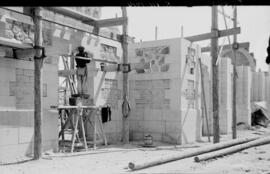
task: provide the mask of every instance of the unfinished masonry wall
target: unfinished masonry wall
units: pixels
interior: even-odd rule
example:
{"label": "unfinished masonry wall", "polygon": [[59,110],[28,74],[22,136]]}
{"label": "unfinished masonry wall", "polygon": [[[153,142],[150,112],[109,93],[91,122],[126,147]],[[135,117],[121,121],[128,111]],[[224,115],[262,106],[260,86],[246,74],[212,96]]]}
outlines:
{"label": "unfinished masonry wall", "polygon": [[[33,112],[34,102],[34,73],[33,59],[34,55],[31,51],[23,53],[20,49],[14,52],[9,48],[0,47],[0,106],[0,140],[0,161],[12,161],[17,158],[32,154],[33,150],[33,124],[34,116]],[[43,136],[44,134],[43,150],[58,150],[58,112],[55,110],[50,110],[50,106],[58,104],[57,92],[58,88],[58,62],[60,54],[68,54],[80,45],[85,46],[87,51],[94,52],[95,58],[110,59],[114,59],[113,55],[117,55],[119,60],[122,54],[120,48],[120,44],[114,44],[117,42],[111,42],[89,34],[62,26],[43,21],[43,34],[44,44],[47,56],[44,60],[43,77]],[[122,86],[118,79],[122,79],[115,73],[110,73],[104,74],[98,71],[99,64],[91,63],[88,68],[90,77],[88,81],[91,85],[89,91],[93,100],[96,105],[101,105],[107,102],[113,107],[112,114],[112,121],[105,125],[105,130],[108,134],[110,140],[118,140],[119,134],[121,127],[121,115],[119,109],[119,100],[121,94],[120,90]],[[33,24],[26,20],[16,20],[17,16],[12,13],[0,12],[6,14],[6,21],[0,21],[0,39],[3,37],[5,41],[21,45],[33,43]],[[116,34],[106,30],[101,30],[100,34],[116,39]],[[47,16],[56,17],[56,14],[45,10],[43,15]],[[75,26],[77,21],[62,16],[57,17],[66,19],[66,22],[73,22]],[[24,36],[24,37],[17,36],[18,32]],[[16,31],[12,31],[15,27]],[[116,97],[118,100],[115,102]],[[99,80],[100,76],[102,80]]]}
{"label": "unfinished masonry wall", "polygon": [[[201,113],[199,100],[199,96],[196,91],[200,89],[198,81],[198,73],[196,68],[198,55],[200,54],[198,45],[191,45],[187,40],[179,39],[168,39],[164,40],[153,41],[131,44],[130,43],[128,52],[131,64],[141,62],[145,64],[145,69],[129,73],[129,91],[130,95],[129,99],[131,104],[130,125],[130,136],[131,140],[143,140],[145,135],[150,134],[153,136],[154,141],[162,141],[172,143],[183,144],[193,142],[201,137]],[[183,75],[186,57],[188,57],[188,64],[185,75]],[[188,50],[190,52],[190,56],[188,56]],[[182,91],[180,89],[182,85]]]}
{"label": "unfinished masonry wall", "polygon": [[[1,86],[0,93],[0,147],[0,161],[2,162],[15,160],[26,155],[31,155],[33,151],[34,121],[34,66],[32,61],[19,60],[0,57],[0,82]],[[45,64],[43,74],[43,128],[44,133],[43,136],[43,150],[51,150],[49,149],[57,150],[58,146],[58,136],[57,132],[58,130],[57,123],[58,117],[57,112],[53,112],[49,109],[51,105],[57,105],[57,89],[58,85],[57,72],[57,64]]]}
{"label": "unfinished masonry wall", "polygon": [[[98,106],[109,105],[111,108],[112,113],[111,117],[111,121],[105,122],[103,124],[107,139],[109,143],[113,143],[121,141],[122,121],[122,113],[121,109],[122,99],[122,72],[104,72],[100,71],[100,62],[91,62],[88,66],[88,77],[87,81],[88,89],[88,94],[90,94],[90,98],[93,100],[94,104]],[[101,37],[99,42],[96,46],[91,43],[95,41],[90,41],[90,45],[85,45],[86,50],[90,51],[94,53],[94,57],[98,58],[99,57],[104,60],[114,61],[120,63],[122,62],[122,52],[121,43],[102,38]],[[93,133],[93,128],[88,123],[87,128],[87,138],[91,140]]]}

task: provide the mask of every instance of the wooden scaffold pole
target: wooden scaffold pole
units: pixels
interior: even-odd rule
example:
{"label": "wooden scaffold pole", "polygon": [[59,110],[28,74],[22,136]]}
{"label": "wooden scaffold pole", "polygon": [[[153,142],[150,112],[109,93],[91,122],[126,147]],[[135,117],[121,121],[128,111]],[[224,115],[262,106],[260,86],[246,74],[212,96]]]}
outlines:
{"label": "wooden scaffold pole", "polygon": [[215,36],[212,36],[211,41],[211,46],[212,66],[212,87],[213,107],[213,143],[217,143],[220,141],[219,132],[220,132],[219,127],[219,99],[218,77],[218,67],[216,64],[216,63],[218,56],[218,13],[217,6],[213,6],[212,9],[212,34]]}
{"label": "wooden scaffold pole", "polygon": [[43,43],[42,36],[42,30],[41,11],[41,7],[37,7],[33,9],[34,11],[34,15],[35,35],[34,43],[35,45],[34,68],[34,159],[40,159],[42,154],[42,121],[43,117],[42,104],[42,78],[43,58],[44,58],[42,48]]}
{"label": "wooden scaffold pole", "polygon": [[[123,121],[122,136],[122,140],[124,144],[129,143],[129,115],[130,109],[128,101],[128,71],[123,70],[123,102],[122,107]],[[123,36],[122,40],[123,56],[123,67],[125,67],[125,69],[127,64],[128,66],[128,43],[127,39],[128,35],[128,22],[124,24],[123,25]],[[127,17],[127,11],[126,7],[122,7],[122,17]]]}
{"label": "wooden scaffold pole", "polygon": [[[236,72],[236,58],[237,44],[237,36],[235,33],[233,36],[234,40],[233,45],[233,76],[233,107],[232,124],[232,138],[235,139],[236,139],[237,135],[236,125],[237,121],[236,108]],[[237,27],[237,8],[235,5],[234,12],[234,22],[233,20],[234,27]]]}

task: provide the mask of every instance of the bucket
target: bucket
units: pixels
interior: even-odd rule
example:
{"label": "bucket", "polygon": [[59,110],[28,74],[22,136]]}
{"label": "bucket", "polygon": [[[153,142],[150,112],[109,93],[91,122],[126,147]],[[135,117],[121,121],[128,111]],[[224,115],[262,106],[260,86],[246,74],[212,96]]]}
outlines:
{"label": "bucket", "polygon": [[151,135],[148,135],[144,136],[144,144],[147,145],[152,145],[153,143],[153,137]]}

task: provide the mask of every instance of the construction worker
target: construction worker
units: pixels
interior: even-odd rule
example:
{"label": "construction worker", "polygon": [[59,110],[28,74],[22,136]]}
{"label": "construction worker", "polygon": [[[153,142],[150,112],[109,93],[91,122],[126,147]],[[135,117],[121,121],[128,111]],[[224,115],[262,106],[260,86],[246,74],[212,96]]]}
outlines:
{"label": "construction worker", "polygon": [[[77,70],[77,90],[79,95],[86,94],[87,92],[87,88],[86,84],[87,80],[87,64],[90,63],[91,60],[79,59],[81,58],[76,57],[75,59],[77,66],[76,64]],[[93,58],[93,54],[92,53],[88,53],[84,51],[85,49],[83,46],[79,46],[78,48],[78,52],[80,52],[76,54],[76,56],[88,58]]]}

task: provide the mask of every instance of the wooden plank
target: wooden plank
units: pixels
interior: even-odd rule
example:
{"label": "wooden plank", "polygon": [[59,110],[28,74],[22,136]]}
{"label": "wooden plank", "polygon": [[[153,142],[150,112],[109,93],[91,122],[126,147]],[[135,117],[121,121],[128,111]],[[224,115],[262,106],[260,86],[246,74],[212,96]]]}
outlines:
{"label": "wooden plank", "polygon": [[116,72],[118,69],[118,65],[108,65],[104,66],[104,67],[103,71],[108,72]]}
{"label": "wooden plank", "polygon": [[129,162],[128,167],[132,170],[138,170],[153,166],[154,166],[170,162],[187,158],[194,156],[199,155],[210,152],[214,151],[228,147],[234,146],[235,145],[244,143],[252,141],[258,139],[258,138],[254,137],[256,138],[245,138],[233,140],[228,141],[201,147],[199,148],[194,149],[180,152],[179,153],[177,152],[174,154],[170,156],[163,156],[154,160],[153,159],[149,161],[139,161],[135,163],[136,162]]}
{"label": "wooden plank", "polygon": [[[186,37],[184,38],[192,42],[201,41],[209,39],[216,36],[214,35],[217,33],[213,32],[209,32],[211,33],[207,33],[193,36]],[[226,30],[219,30],[218,33],[218,37],[224,37],[229,35],[238,34],[241,32],[240,29],[240,27],[236,27],[238,28],[234,28]]]}
{"label": "wooden plank", "polygon": [[[239,48],[243,48],[249,51],[249,49],[250,43],[248,42],[242,42],[244,43],[239,43]],[[201,50],[201,52],[210,52],[211,51],[211,47],[202,47]],[[232,45],[228,44],[229,45],[224,45],[223,48],[223,50],[230,49],[232,49]],[[218,49],[219,49],[220,51],[221,47],[220,45]]]}
{"label": "wooden plank", "polygon": [[113,18],[100,20],[94,21],[83,21],[83,23],[98,27],[100,28],[105,27],[117,26],[122,25],[126,23],[127,23],[127,17],[121,17],[117,18]]}
{"label": "wooden plank", "polygon": [[24,43],[20,41],[13,39],[6,38],[4,37],[0,37],[0,45],[7,47],[15,48],[16,49],[26,49],[33,48],[33,45],[31,44]]}
{"label": "wooden plank", "polygon": [[107,63],[114,64],[118,64],[116,63],[118,62],[105,60],[92,58],[86,57],[88,58],[84,57],[76,56],[72,55],[64,54],[60,56],[70,57],[73,57],[78,59],[89,60],[99,62]]}
{"label": "wooden plank", "polygon": [[[218,67],[216,64],[216,62],[218,58],[218,37],[212,37],[211,40],[211,46],[212,66],[212,85],[213,111],[213,135],[214,133],[213,139],[213,143],[219,143],[220,139],[219,134],[220,134],[219,121],[219,93],[218,82],[219,84],[218,77]],[[218,21],[217,6],[212,6],[212,32],[217,31],[218,31]]]}
{"label": "wooden plank", "polygon": [[270,137],[268,136],[266,136],[261,138],[245,143],[223,149],[199,156],[194,157],[194,161],[197,162],[204,161],[215,158],[221,157],[225,155],[227,155],[241,151],[249,148],[263,145],[268,144],[270,143]]}
{"label": "wooden plank", "polygon": [[86,15],[77,11],[67,7],[43,7],[49,10],[63,15],[66,16],[82,21],[96,21],[97,19],[93,17]]}
{"label": "wooden plank", "polygon": [[234,28],[233,28],[225,30],[219,30],[219,37],[223,37],[231,35],[240,34],[241,32],[241,31],[240,27],[236,27]]}
{"label": "wooden plank", "polygon": [[[42,122],[43,117],[42,98],[42,88],[43,80],[42,78],[43,58],[41,58],[42,54],[42,49],[38,48],[37,50],[36,48],[36,53],[34,59],[34,159],[38,160],[39,159],[41,158],[42,154],[42,139],[43,135],[42,128],[43,127]],[[35,45],[41,47],[43,42],[42,37],[42,28],[41,13],[41,9],[42,8],[39,7],[35,8],[34,24],[35,22]]]}
{"label": "wooden plank", "polygon": [[80,108],[85,109],[97,109],[100,107],[96,106],[74,106],[64,105],[60,105],[59,104],[58,109],[76,109]]}
{"label": "wooden plank", "polygon": [[210,39],[211,39],[212,35],[212,33],[204,33],[206,34],[202,34],[193,36],[186,37],[184,38],[192,42],[205,40]]}

